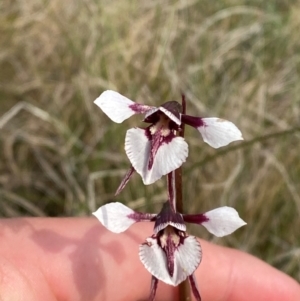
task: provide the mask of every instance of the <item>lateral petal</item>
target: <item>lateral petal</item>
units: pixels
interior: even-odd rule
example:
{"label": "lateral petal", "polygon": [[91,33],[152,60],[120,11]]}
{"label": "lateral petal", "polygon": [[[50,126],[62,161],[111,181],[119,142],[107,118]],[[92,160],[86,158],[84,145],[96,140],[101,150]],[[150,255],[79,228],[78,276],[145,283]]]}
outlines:
{"label": "lateral petal", "polygon": [[187,115],[181,114],[181,121],[184,123],[194,127],[200,132],[203,138],[204,142],[208,143],[211,147],[217,148],[225,146],[234,141],[243,140],[242,134],[238,128],[231,122],[223,119],[212,117],[214,118],[205,118],[195,117]]}
{"label": "lateral petal", "polygon": [[225,206],[207,212],[203,215],[207,218],[205,221],[201,223],[208,231],[218,237],[222,237],[228,235],[232,233],[239,228],[247,224],[240,218],[238,212],[234,208]]}
{"label": "lateral petal", "polygon": [[223,119],[217,118],[203,118],[204,125],[197,128],[199,132],[200,132],[202,136],[204,141],[214,148],[218,148],[224,146],[225,146],[234,141],[243,140],[242,134],[238,128],[231,122]]}
{"label": "lateral petal", "polygon": [[104,226],[109,230],[115,233],[119,233],[123,232],[129,228],[133,224],[137,222],[144,221],[150,221],[155,218],[156,214],[145,214],[133,211],[133,210],[119,202],[113,202],[115,203],[110,203],[100,207],[97,211],[93,212],[93,214],[102,224]]}
{"label": "lateral petal", "polygon": [[148,106],[136,103],[122,95],[117,92],[111,90],[107,90],[102,93],[94,102],[97,106],[99,106],[104,113],[113,121],[117,123],[122,123],[126,119],[130,117],[135,114],[143,113],[152,108]]}
{"label": "lateral petal", "polygon": [[151,146],[151,140],[148,139],[145,129],[135,128],[127,131],[125,141],[125,150],[128,157],[135,170],[140,174],[145,185],[151,184],[160,179],[164,175],[165,175],[181,166],[185,161],[188,155],[188,146],[182,137],[175,137],[160,145],[155,155],[153,164],[149,170],[148,163],[150,158]]}
{"label": "lateral petal", "polygon": [[140,245],[139,252],[139,256],[141,261],[144,265],[147,270],[155,277],[160,280],[166,283],[171,285],[176,286],[186,279],[190,275],[194,272],[199,265],[201,261],[202,254],[201,247],[199,243],[194,236],[189,236],[184,239],[183,244],[181,244],[175,252],[174,265],[174,273],[172,277],[169,275],[167,267],[167,259],[165,254],[161,247],[157,244],[157,239],[152,237],[151,238],[147,238],[144,244]]}

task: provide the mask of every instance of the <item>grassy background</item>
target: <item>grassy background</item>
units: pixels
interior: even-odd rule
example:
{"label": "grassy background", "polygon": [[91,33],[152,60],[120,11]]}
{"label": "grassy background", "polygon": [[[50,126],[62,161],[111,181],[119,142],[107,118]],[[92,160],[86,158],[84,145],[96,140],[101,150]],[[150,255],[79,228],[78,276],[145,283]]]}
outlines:
{"label": "grassy background", "polygon": [[277,1],[245,0],[203,1],[188,0],[182,1],[106,0],[62,1],[31,0],[27,1],[1,1],[0,10],[0,217],[25,216],[84,216],[106,202],[117,200],[129,204],[133,209],[157,211],[166,198],[165,179],[144,188],[139,176],[135,175],[126,188],[116,200],[113,195],[129,165],[124,149],[124,137],[127,129],[136,125],[142,125],[140,116],[134,117],[120,125],[112,123],[92,102],[104,90],[113,89],[138,102],[154,105],[170,100],[180,100],[181,91],[186,94],[188,101],[188,113],[201,116],[216,116],[231,120],[242,130],[246,142],[233,144],[220,150],[214,150],[205,144],[194,129],[186,128],[186,139],[191,147],[187,163],[183,166],[185,207],[188,213],[202,212],[224,205],[234,206],[248,225],[230,236],[217,240],[200,227],[191,227],[190,232],[222,244],[245,250],[259,257],[300,281],[299,259],[300,255],[300,162],[299,158],[300,142],[300,76],[299,2],[284,0]]}

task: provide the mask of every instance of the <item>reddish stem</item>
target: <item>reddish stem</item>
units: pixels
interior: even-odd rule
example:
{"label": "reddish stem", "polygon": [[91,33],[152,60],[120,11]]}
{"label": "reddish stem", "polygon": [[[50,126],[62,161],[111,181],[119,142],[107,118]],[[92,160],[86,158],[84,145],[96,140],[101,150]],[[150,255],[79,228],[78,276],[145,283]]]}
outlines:
{"label": "reddish stem", "polygon": [[176,175],[176,171],[173,171],[168,174],[167,173],[167,178],[168,194],[169,198],[168,198],[172,209],[176,212],[177,206],[177,196]]}
{"label": "reddish stem", "polygon": [[[178,212],[182,213],[184,212],[182,196],[182,169],[181,167],[175,170],[175,177],[176,203],[176,207]],[[179,285],[179,300],[187,301],[191,301],[191,292],[189,282],[190,281],[186,280],[180,284]],[[182,114],[186,114],[186,103],[185,96],[186,95],[182,94]],[[181,126],[181,130],[179,132],[179,136],[183,137],[184,139],[184,134],[185,126],[182,122]]]}

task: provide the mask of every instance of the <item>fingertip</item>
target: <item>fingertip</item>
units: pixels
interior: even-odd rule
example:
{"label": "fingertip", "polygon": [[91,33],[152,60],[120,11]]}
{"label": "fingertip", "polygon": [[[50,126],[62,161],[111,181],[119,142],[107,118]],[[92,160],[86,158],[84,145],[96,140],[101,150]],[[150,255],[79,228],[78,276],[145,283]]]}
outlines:
{"label": "fingertip", "polygon": [[214,245],[205,241],[201,241],[203,252],[203,259],[201,264],[197,271],[197,278],[203,300],[234,301],[261,301],[265,300],[280,301],[284,300],[295,301],[300,300],[300,285],[292,278],[257,258],[241,251]]}

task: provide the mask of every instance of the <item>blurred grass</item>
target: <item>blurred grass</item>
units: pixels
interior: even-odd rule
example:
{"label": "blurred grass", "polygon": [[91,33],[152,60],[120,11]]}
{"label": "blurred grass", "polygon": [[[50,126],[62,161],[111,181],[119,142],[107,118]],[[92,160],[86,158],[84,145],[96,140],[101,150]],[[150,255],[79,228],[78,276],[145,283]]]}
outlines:
{"label": "blurred grass", "polygon": [[114,193],[129,165],[124,150],[124,137],[127,129],[140,124],[140,117],[135,117],[121,125],[113,124],[92,102],[105,89],[114,89],[136,101],[154,105],[170,100],[180,100],[180,93],[184,91],[188,100],[188,113],[201,116],[217,116],[231,120],[242,130],[246,142],[233,144],[226,148],[215,150],[204,144],[195,130],[186,128],[186,139],[191,147],[188,162],[183,166],[185,207],[188,213],[201,212],[225,205],[234,206],[248,225],[232,235],[221,239],[214,238],[202,229],[191,227],[190,232],[205,238],[252,253],[299,280],[300,276],[299,260],[300,256],[300,162],[299,158],[300,140],[299,122],[300,86],[299,1],[236,1],[232,0],[216,1],[136,1],[58,1],[32,0],[26,1],[1,1],[0,6],[0,209],[0,217],[25,216],[78,216],[87,215],[98,206],[110,201],[117,200],[128,204],[135,209],[156,211],[166,198],[165,179],[145,188],[139,176],[135,175],[121,195],[114,199]]}

